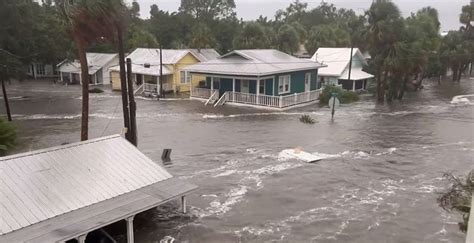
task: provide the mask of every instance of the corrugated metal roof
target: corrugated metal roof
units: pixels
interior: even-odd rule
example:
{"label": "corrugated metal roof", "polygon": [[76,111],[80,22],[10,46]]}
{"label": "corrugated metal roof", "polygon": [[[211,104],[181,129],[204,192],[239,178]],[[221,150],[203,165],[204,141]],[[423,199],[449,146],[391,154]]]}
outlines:
{"label": "corrugated metal roof", "polygon": [[[115,58],[119,55],[118,54],[98,53],[86,53],[88,65],[89,67],[89,74],[92,75],[94,74],[99,70],[104,67]],[[75,60],[72,62],[62,62],[59,66],[59,71],[62,72],[80,73],[81,71],[81,66],[79,60]]]}
{"label": "corrugated metal roof", "polygon": [[303,59],[297,58],[277,50],[271,49],[256,49],[254,50],[236,50],[226,54],[216,59],[192,65],[184,68],[184,70],[197,73],[206,73],[228,75],[261,76],[303,70],[316,69],[324,66],[319,63],[308,59]]}
{"label": "corrugated metal roof", "polygon": [[[374,75],[365,72],[360,68],[353,68],[351,71],[351,75],[350,79],[352,80],[356,80],[369,79],[374,77]],[[349,69],[346,69],[343,74],[338,78],[347,80],[348,79]]]}
{"label": "corrugated metal roof", "polygon": [[[125,58],[130,58],[132,61],[132,72],[135,73],[156,76],[160,76],[160,49],[144,48],[137,48],[130,54]],[[178,63],[183,57],[189,53],[193,53],[187,49],[163,49],[162,59],[164,65],[172,65]],[[168,75],[174,73],[169,67],[163,66],[163,75]],[[109,69],[109,70],[114,71],[119,71],[119,67],[116,66]],[[151,66],[146,68],[144,64],[148,64]],[[210,55],[206,51],[206,55]]]}
{"label": "corrugated metal roof", "polygon": [[194,56],[196,56],[200,62],[203,62],[215,59],[219,57],[221,55],[214,49],[190,49],[190,50]]}
{"label": "corrugated metal roof", "polygon": [[[350,60],[350,56],[351,48],[319,48],[316,52],[312,57],[311,60],[320,62],[328,66],[319,70],[318,75],[325,76],[340,76],[344,71],[348,65]],[[366,61],[361,53],[358,48],[354,48],[353,53],[353,57],[359,58],[361,62],[365,65]]]}
{"label": "corrugated metal roof", "polygon": [[0,158],[0,235],[8,233],[69,212],[92,205],[173,177],[167,171],[141,153],[138,149],[121,137],[117,135],[108,137],[21,154]]}

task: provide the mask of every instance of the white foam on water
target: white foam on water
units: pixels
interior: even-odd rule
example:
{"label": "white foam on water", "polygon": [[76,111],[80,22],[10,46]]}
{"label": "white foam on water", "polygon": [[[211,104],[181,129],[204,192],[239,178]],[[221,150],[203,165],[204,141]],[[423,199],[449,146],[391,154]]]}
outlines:
{"label": "white foam on water", "polygon": [[244,185],[240,185],[240,186],[232,189],[225,195],[226,199],[222,203],[221,201],[217,199],[211,202],[209,207],[206,208],[204,212],[199,213],[199,217],[204,217],[214,215],[222,215],[226,213],[232,209],[232,207],[231,206],[243,200],[244,195],[248,192],[248,187]]}
{"label": "white foam on water", "polygon": [[[451,101],[450,103],[454,105],[474,105],[474,101],[472,101],[470,100],[474,98],[474,94],[469,94],[467,95],[462,95],[454,96]],[[468,98],[472,98],[470,99]]]}
{"label": "white foam on water", "polygon": [[216,175],[212,176],[215,178],[216,177],[220,177],[227,176],[237,173],[237,170],[229,170],[225,171]]}
{"label": "white foam on water", "polygon": [[171,243],[175,242],[176,239],[171,236],[165,236],[164,238],[160,240],[160,243]]}
{"label": "white foam on water", "polygon": [[201,117],[204,119],[215,119],[222,118],[226,117],[224,115],[212,114],[205,114]]}
{"label": "white foam on water", "polygon": [[200,196],[203,197],[210,197],[217,198],[218,196],[214,194],[204,194]]}

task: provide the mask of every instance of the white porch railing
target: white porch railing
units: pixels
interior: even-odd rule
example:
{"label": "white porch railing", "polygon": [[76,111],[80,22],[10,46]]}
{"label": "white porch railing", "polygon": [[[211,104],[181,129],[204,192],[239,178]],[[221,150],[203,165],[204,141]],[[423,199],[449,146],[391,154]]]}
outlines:
{"label": "white porch railing", "polygon": [[142,94],[144,91],[144,85],[146,84],[142,84],[136,88],[134,92],[134,95]]}
{"label": "white porch railing", "polygon": [[215,106],[224,104],[225,102],[245,104],[259,106],[271,107],[276,108],[284,108],[318,100],[320,94],[322,89],[315,90],[307,92],[291,94],[292,95],[281,96],[261,95],[246,93],[228,91],[223,94],[219,100],[218,94],[218,90],[214,90],[212,94],[210,89],[200,88],[194,88],[193,87],[191,97],[206,98],[209,100],[205,104],[217,102]]}

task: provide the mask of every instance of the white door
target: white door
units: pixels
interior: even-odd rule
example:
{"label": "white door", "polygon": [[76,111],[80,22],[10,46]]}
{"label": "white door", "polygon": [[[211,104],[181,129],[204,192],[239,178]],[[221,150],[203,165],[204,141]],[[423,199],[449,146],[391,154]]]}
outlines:
{"label": "white door", "polygon": [[305,92],[309,92],[310,90],[311,77],[311,73],[306,73],[305,76]]}
{"label": "white door", "polygon": [[241,93],[249,93],[249,80],[241,80]]}

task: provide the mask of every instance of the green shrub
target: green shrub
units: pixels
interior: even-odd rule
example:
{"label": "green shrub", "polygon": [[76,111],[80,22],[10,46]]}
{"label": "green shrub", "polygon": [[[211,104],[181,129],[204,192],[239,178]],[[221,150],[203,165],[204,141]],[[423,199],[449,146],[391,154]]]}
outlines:
{"label": "green shrub", "polygon": [[299,120],[300,120],[300,122],[307,124],[314,124],[315,122],[315,120],[310,116],[306,114],[305,114],[301,116]]}
{"label": "green shrub", "polygon": [[101,93],[105,92],[101,89],[96,87],[95,88],[89,89],[89,93]]}
{"label": "green shrub", "polygon": [[5,120],[0,118],[0,155],[4,155],[7,151],[9,149],[14,146],[16,139],[17,136],[15,127],[10,123]]}
{"label": "green shrub", "polygon": [[328,100],[332,97],[332,93],[336,93],[340,103],[344,104],[354,102],[359,100],[359,96],[356,92],[350,91],[345,90],[340,87],[333,85],[328,85],[324,87],[322,92],[320,96],[319,95],[319,100],[320,104],[325,105],[330,101]]}

